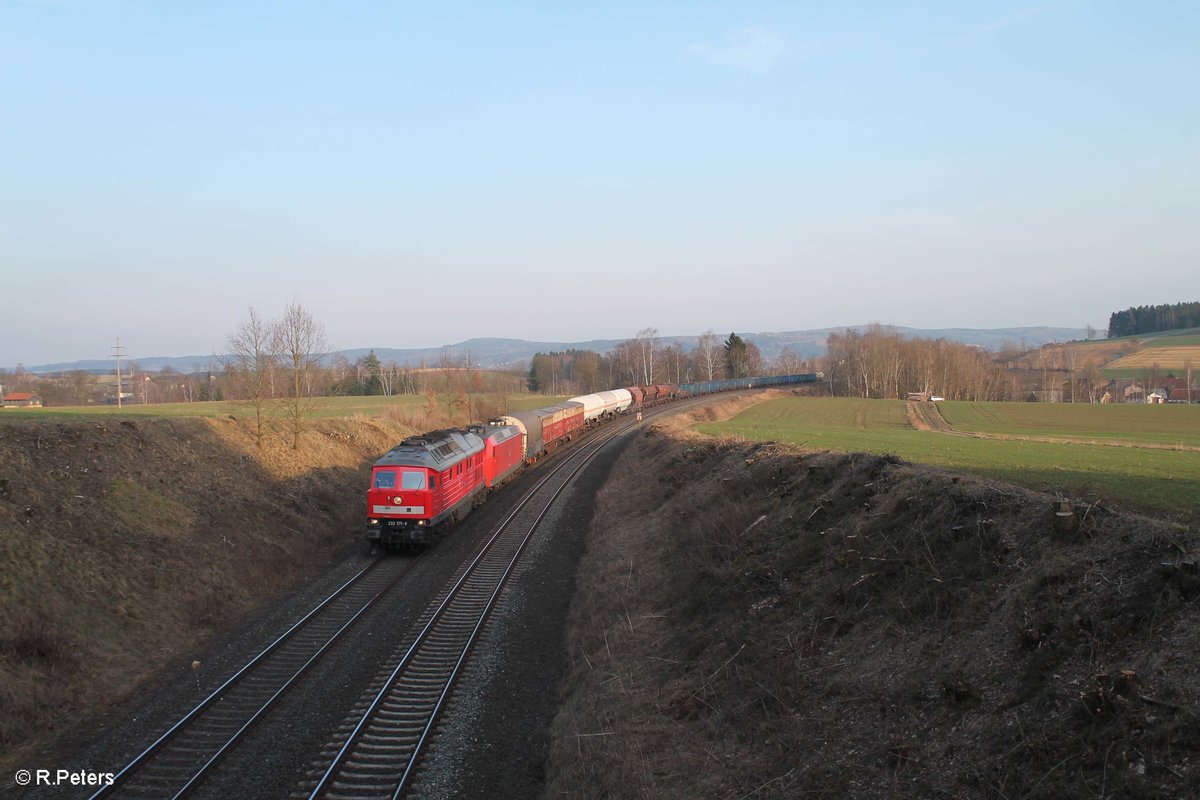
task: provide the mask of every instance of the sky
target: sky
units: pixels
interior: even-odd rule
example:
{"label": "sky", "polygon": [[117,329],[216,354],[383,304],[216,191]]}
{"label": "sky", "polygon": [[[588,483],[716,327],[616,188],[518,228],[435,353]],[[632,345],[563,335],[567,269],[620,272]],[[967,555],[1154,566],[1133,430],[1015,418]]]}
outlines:
{"label": "sky", "polygon": [[218,354],[252,307],[268,320],[296,301],[324,325],[331,348],[435,347],[481,336],[563,341],[629,337],[649,326],[666,335],[797,330],[874,322],[925,328],[1107,325],[1109,313],[1127,306],[1200,300],[1200,2],[652,2],[137,2],[133,0],[0,0],[0,367],[106,357],[118,338],[130,357]]}

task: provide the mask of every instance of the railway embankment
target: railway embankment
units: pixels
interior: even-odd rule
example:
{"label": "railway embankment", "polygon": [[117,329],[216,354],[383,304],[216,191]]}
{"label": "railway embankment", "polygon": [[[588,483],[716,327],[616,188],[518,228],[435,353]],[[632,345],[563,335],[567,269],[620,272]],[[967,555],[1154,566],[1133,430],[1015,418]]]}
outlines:
{"label": "railway embankment", "polygon": [[598,500],[571,615],[568,651],[573,664],[554,726],[547,797],[1191,797],[1200,778],[1200,535],[1180,525],[1078,503],[1003,483],[868,454],[838,454],[696,435],[685,422],[656,424],[620,458]]}
{"label": "railway embankment", "polygon": [[0,705],[0,742],[7,762],[14,763],[118,703],[143,681],[192,652],[195,646],[277,593],[326,568],[348,545],[360,545],[362,497],[371,462],[411,430],[388,419],[341,419],[316,421],[295,451],[282,437],[269,437],[261,448],[254,445],[245,422],[233,419],[104,419],[86,422],[0,424]]}

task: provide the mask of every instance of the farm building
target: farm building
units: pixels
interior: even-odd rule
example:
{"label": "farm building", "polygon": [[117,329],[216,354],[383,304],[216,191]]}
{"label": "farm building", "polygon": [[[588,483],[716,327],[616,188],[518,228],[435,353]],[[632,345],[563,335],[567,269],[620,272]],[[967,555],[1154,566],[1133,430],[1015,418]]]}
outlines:
{"label": "farm building", "polygon": [[1142,386],[1136,383],[1133,383],[1123,389],[1124,402],[1129,403],[1138,403],[1144,401],[1146,392]]}
{"label": "farm building", "polygon": [[3,408],[22,408],[41,407],[43,403],[41,397],[35,393],[29,392],[12,392],[3,396]]}

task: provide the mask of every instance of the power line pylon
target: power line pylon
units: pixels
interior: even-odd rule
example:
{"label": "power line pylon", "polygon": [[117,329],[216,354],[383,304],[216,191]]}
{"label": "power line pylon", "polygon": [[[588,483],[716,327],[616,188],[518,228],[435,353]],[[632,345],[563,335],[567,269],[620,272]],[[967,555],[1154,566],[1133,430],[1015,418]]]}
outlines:
{"label": "power line pylon", "polygon": [[117,403],[119,409],[122,405],[121,370],[121,359],[125,356],[124,349],[120,344],[119,336],[116,340],[116,344],[112,349],[112,354],[109,356],[116,359],[116,385]]}

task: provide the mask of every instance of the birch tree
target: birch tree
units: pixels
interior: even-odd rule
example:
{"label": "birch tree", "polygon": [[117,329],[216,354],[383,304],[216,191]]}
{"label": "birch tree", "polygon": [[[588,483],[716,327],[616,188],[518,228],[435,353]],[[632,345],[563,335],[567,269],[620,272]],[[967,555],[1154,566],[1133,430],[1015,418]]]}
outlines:
{"label": "birch tree", "polygon": [[698,365],[706,376],[706,381],[712,381],[721,373],[722,351],[720,338],[710,329],[699,337],[697,347],[695,352]]}
{"label": "birch tree", "polygon": [[634,348],[643,380],[643,384],[648,385],[655,383],[656,372],[655,358],[659,335],[657,329],[650,327],[641,330],[637,333],[634,342]]}

